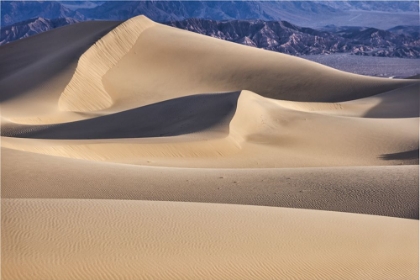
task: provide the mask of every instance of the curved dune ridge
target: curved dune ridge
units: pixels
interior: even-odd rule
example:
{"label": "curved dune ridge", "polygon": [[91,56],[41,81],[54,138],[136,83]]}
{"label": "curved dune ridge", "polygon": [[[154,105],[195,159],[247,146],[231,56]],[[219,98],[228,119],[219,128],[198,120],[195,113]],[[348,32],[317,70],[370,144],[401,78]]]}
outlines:
{"label": "curved dune ridge", "polygon": [[[155,24],[143,16],[131,19],[118,26],[98,41],[80,57],[77,68],[70,82],[65,89],[60,98],[59,103],[60,110],[75,111],[89,111],[102,109],[110,107],[113,101],[103,86],[102,79],[105,74],[130,50],[140,34],[148,28]],[[89,98],[84,97],[88,94]]]}
{"label": "curved dune ridge", "polygon": [[418,279],[419,155],[419,80],[374,78],[347,73],[295,57],[240,45],[158,24],[140,15],[125,22],[84,22],[51,31],[0,47],[0,58],[7,59],[9,70],[0,71],[2,180],[2,280],[91,279],[398,279]]}

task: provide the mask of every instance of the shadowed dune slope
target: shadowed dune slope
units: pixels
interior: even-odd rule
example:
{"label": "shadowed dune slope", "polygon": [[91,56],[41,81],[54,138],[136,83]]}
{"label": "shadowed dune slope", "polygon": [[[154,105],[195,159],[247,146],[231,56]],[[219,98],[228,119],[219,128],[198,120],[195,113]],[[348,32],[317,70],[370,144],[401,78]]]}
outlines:
{"label": "shadowed dune slope", "polygon": [[84,22],[73,25],[62,27],[20,40],[0,47],[0,60],[2,64],[0,68],[0,86],[1,122],[2,128],[7,123],[30,124],[47,124],[73,121],[92,117],[91,115],[60,111],[58,107],[59,97],[71,79],[77,66],[77,62],[82,54],[87,50],[99,39],[108,32],[120,24],[120,22],[110,21],[93,21],[91,22]]}
{"label": "shadowed dune slope", "polygon": [[15,137],[28,138],[59,139],[96,139],[119,138],[135,138],[169,136],[180,135],[210,129],[214,130],[220,127],[221,132],[228,133],[228,124],[236,109],[236,104],[240,93],[234,93],[199,95],[187,96],[142,107],[122,112],[95,118],[73,122],[54,125],[34,126],[20,126],[12,125],[9,130],[7,126],[2,131],[2,135]]}
{"label": "shadowed dune slope", "polygon": [[49,79],[64,69],[70,64],[78,60],[81,55],[90,48],[92,44],[121,23],[113,21],[105,22],[93,22],[84,22],[73,25],[62,27],[8,44],[0,47],[0,60],[3,64],[0,68],[0,102],[16,98],[37,85]]}

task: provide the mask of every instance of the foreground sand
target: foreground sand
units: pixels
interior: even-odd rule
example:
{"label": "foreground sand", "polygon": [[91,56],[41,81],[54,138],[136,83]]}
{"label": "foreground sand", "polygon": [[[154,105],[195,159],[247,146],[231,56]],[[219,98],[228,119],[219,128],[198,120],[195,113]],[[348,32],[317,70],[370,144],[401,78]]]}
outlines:
{"label": "foreground sand", "polygon": [[157,24],[142,16],[121,24],[117,22],[97,22],[72,25],[0,47],[0,57],[8,60],[6,71],[0,70],[2,182],[2,279],[373,279],[418,279],[419,84],[417,79],[383,79],[350,74],[301,59],[226,42]]}
{"label": "foreground sand", "polygon": [[2,232],[3,244],[3,276],[7,279],[229,279],[414,279],[418,276],[418,221],[385,217],[294,209],[200,203],[102,200],[7,199],[2,202],[2,226],[8,230]]}

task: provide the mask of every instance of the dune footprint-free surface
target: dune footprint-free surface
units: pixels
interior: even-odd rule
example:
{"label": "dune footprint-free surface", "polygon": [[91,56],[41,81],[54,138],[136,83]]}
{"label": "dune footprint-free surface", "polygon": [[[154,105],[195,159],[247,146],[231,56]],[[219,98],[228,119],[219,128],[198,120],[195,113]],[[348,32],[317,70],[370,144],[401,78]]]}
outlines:
{"label": "dune footprint-free surface", "polygon": [[351,74],[299,58],[227,42],[162,25],[141,16],[122,22],[85,22],[59,28],[0,47],[0,59],[7,61],[6,69],[0,71],[2,175],[2,279],[364,279],[418,279],[419,123],[419,81],[415,79],[386,79]]}

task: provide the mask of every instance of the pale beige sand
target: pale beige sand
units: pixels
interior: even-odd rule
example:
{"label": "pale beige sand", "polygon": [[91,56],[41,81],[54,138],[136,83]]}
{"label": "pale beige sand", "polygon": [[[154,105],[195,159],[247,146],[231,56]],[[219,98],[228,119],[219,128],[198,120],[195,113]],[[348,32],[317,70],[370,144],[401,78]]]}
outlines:
{"label": "pale beige sand", "polygon": [[11,150],[2,148],[2,198],[75,198],[179,201],[225,203],[274,206],[326,210],[381,215],[417,219],[419,206],[418,193],[418,166],[350,167],[343,168],[231,169],[204,169],[152,167],[96,162],[55,157]]}
{"label": "pale beige sand", "polygon": [[416,84],[376,95],[371,97],[363,98],[345,102],[328,103],[316,102],[300,102],[280,101],[282,106],[296,110],[308,112],[315,112],[325,114],[341,116],[366,117],[367,118],[410,118],[419,117],[419,93],[420,91],[419,84]]}
{"label": "pale beige sand", "polygon": [[[29,38],[0,48],[0,58],[8,60],[6,70],[0,70],[2,173],[2,279],[280,279],[412,279],[418,278],[418,219],[418,209],[419,81],[372,78],[342,72],[297,58],[229,43],[154,23],[141,16],[126,22],[105,35],[120,23],[98,22],[77,24]],[[373,214],[367,215],[318,211],[320,210]],[[248,204],[284,207],[290,208],[256,207]],[[212,204],[208,202],[245,205]]]}
{"label": "pale beige sand", "polygon": [[[418,164],[418,156],[404,158],[392,157],[392,155],[402,153],[414,153],[418,150],[419,118],[350,118],[305,112],[289,109],[282,106],[282,101],[264,98],[250,91],[242,91],[241,94],[217,95],[207,99],[198,96],[187,100],[176,99],[146,107],[88,120],[54,126],[40,127],[25,127],[11,134],[20,137],[48,138],[53,139],[82,139],[80,140],[43,140],[8,138],[1,139],[4,147],[19,150],[74,158],[158,166],[201,167],[250,167],[254,168],[275,167],[308,167]],[[193,136],[187,133],[198,132]],[[183,106],[193,107],[185,110]],[[102,140],[108,138],[116,138],[111,140]]]}
{"label": "pale beige sand", "polygon": [[387,217],[296,209],[199,203],[103,200],[29,199],[2,199],[2,256],[2,279],[44,280],[55,279],[137,279],[367,279],[416,279],[418,275],[418,221]]}

